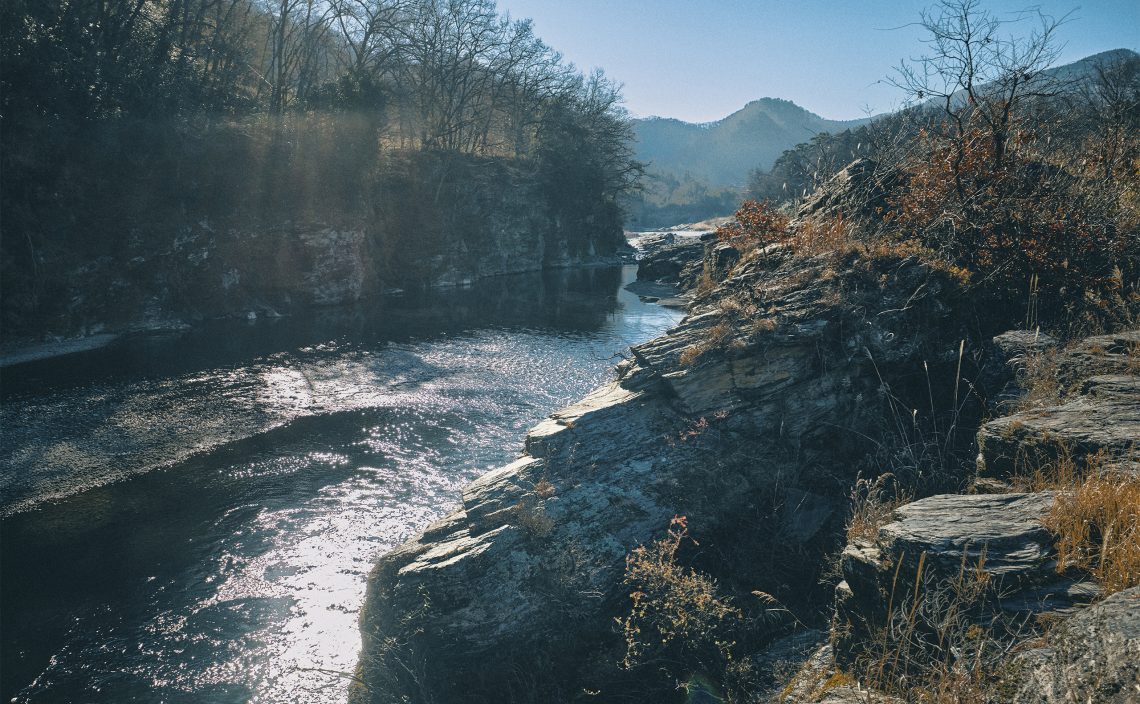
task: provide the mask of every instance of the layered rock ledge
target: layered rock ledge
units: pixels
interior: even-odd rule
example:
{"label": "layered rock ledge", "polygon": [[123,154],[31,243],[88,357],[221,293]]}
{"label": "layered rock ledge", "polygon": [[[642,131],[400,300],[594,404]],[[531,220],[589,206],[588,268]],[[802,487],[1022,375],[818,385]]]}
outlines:
{"label": "layered rock ledge", "polygon": [[[1068,566],[1058,570],[1057,536],[1045,527],[1046,518],[1065,486],[1051,492],[932,496],[897,508],[870,539],[855,539],[844,549],[841,563],[844,580],[837,586],[830,669],[822,665],[822,675],[859,666],[860,661],[874,658],[891,626],[916,627],[927,599],[937,605],[935,620],[956,609],[980,634],[1011,624],[1017,630],[992,637],[1036,645],[1005,662],[1002,700],[1039,704],[1071,701],[1132,702],[1140,696],[1140,588],[1127,589],[1097,603],[1103,591],[1087,572]],[[1140,378],[1135,373],[1140,330],[1086,339],[1058,352],[1054,363],[1063,385],[1058,402],[986,422],[978,431],[978,473],[984,487],[989,479],[1037,476],[1044,473],[1116,472],[1136,476],[1140,424]],[[1017,354],[1007,354],[1012,346],[1025,350],[1029,341],[1040,351],[1056,344],[1009,333],[994,340],[1000,356],[1017,367]],[[1026,642],[1043,619],[1059,624],[1044,636]],[[801,695],[788,701],[813,702],[818,698]]]}
{"label": "layered rock ledge", "polygon": [[[834,536],[842,524],[844,499],[859,468],[849,460],[871,452],[892,399],[926,396],[928,375],[952,381],[961,340],[969,340],[970,322],[953,307],[958,281],[912,258],[861,259],[857,254],[801,259],[776,246],[734,266],[714,292],[698,298],[687,318],[669,334],[633,349],[632,359],[618,367],[618,379],[532,429],[520,459],[479,479],[463,492],[462,506],[380,561],[371,577],[361,623],[364,646],[355,701],[387,701],[401,697],[464,702],[540,679],[549,701],[567,697],[557,687],[595,687],[581,678],[599,641],[612,632],[612,619],[629,606],[622,579],[625,554],[661,534],[672,516],[684,513],[699,530],[744,530],[760,519],[788,549]],[[816,573],[781,575],[790,596],[816,588]]]}
{"label": "layered rock ledge", "polygon": [[983,425],[978,436],[979,453],[978,467],[980,476],[1003,479],[1015,474],[1031,474],[1065,459],[1083,466],[1091,456],[1106,455],[1119,464],[1137,465],[1140,461],[1140,369],[1136,367],[1140,354],[1140,329],[1119,334],[1087,338],[1061,353],[1056,361],[1057,377],[1062,388],[1071,390],[1059,403],[998,418]]}

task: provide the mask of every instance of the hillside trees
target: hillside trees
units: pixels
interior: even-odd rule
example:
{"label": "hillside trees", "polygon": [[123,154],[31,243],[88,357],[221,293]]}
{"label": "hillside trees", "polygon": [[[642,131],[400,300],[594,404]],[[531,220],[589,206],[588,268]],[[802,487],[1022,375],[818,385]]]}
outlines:
{"label": "hillside trees", "polygon": [[[900,67],[897,82],[926,106],[937,106],[901,161],[905,187],[893,197],[893,222],[904,236],[915,238],[976,274],[975,285],[1001,301],[1034,300],[1033,308],[1056,323],[1063,309],[1081,308],[1089,301],[1108,307],[1108,298],[1117,298],[1134,279],[1137,232],[1135,198],[1128,185],[1114,178],[1114,166],[1097,171],[1086,168],[1090,160],[1116,162],[1116,153],[1128,151],[1109,105],[1121,92],[1100,67],[1082,79],[1085,96],[1102,95],[1108,100],[1085,99],[1083,113],[1070,107],[1081,96],[1082,84],[1049,68],[1058,51],[1054,34],[1060,22],[1034,11],[1034,28],[1023,36],[1005,36],[1002,21],[979,8],[975,0],[947,0],[922,17],[931,53]],[[1066,135],[1083,135],[1075,149],[1066,147]],[[1036,325],[1036,312],[1024,322]]]}
{"label": "hillside trees", "polygon": [[393,152],[437,152],[430,169],[411,170],[438,180],[458,177],[445,166],[455,160],[515,159],[523,172],[557,174],[561,169],[582,188],[574,205],[614,211],[608,227],[617,228],[616,195],[633,184],[639,171],[628,146],[629,128],[618,86],[600,75],[585,77],[534,34],[532,23],[500,15],[491,0],[15,0],[0,7],[0,198],[4,212],[3,262],[5,298],[12,302],[29,290],[40,292],[61,276],[65,260],[122,255],[132,242],[155,243],[186,221],[261,223],[293,219],[362,220],[375,210],[370,201]]}
{"label": "hillside trees", "polygon": [[[912,106],[838,135],[820,135],[784,154],[770,173],[754,173],[750,186],[751,198],[793,203],[822,185],[835,169],[858,157],[871,159],[858,173],[873,178],[874,202],[846,195],[840,206],[846,222],[860,225],[854,235],[923,248],[954,269],[969,273],[970,287],[986,312],[1023,325],[1047,325],[1057,332],[1132,324],[1140,317],[1140,102],[1140,56],[1125,50],[1111,51],[1058,69],[1049,65],[1058,52],[1054,34],[1060,22],[1031,11],[1004,23],[970,0],[944,2],[922,16],[931,52],[901,67],[896,84],[909,89]],[[1021,37],[1006,30],[1029,27]]]}

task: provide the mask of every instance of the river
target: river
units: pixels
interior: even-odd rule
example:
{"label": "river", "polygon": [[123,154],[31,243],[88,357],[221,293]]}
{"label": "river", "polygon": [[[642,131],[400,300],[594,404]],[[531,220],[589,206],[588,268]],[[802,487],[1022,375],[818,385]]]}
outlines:
{"label": "river", "polygon": [[9,367],[0,378],[0,513],[0,693],[6,702],[343,702],[360,647],[356,622],[368,571],[376,559],[456,504],[463,484],[518,455],[526,429],[612,376],[612,366],[629,345],[652,338],[678,322],[681,313],[643,302],[622,287],[634,278],[634,267],[562,271],[490,279],[464,289],[385,299],[361,306],[275,320],[218,322],[178,334],[128,337],[107,348]]}

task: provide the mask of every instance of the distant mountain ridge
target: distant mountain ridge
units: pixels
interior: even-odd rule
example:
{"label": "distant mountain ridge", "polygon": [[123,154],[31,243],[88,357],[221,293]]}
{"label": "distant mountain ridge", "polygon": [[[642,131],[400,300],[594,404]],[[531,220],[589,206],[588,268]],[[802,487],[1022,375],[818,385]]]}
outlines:
{"label": "distant mountain ridge", "polygon": [[[751,172],[756,169],[769,173],[780,155],[824,132],[834,136],[864,126],[873,119],[891,118],[892,112],[854,120],[828,120],[784,99],[762,98],[719,120],[703,123],[691,123],[672,118],[652,117],[634,120],[636,159],[648,165],[644,190],[625,203],[627,228],[647,229],[731,214],[742,197]],[[1045,70],[1042,75],[1054,83],[1054,89],[1078,91],[1097,75],[1097,67],[1140,60],[1135,50],[1121,48],[1102,52]],[[777,190],[771,197],[777,198],[786,192],[788,178],[786,174],[773,177]],[[938,101],[927,100],[911,107],[938,112],[943,108]],[[861,140],[859,133],[827,143]],[[964,95],[954,97],[955,101],[965,100]]]}
{"label": "distant mountain ridge", "polygon": [[841,121],[825,119],[787,100],[772,98],[761,98],[720,120],[704,123],[690,123],[671,118],[652,117],[634,120],[638,159],[649,164],[651,173],[682,175],[686,173],[712,186],[744,186],[751,170],[758,167],[768,169],[784,151],[820,132],[838,132],[865,124],[866,119]]}

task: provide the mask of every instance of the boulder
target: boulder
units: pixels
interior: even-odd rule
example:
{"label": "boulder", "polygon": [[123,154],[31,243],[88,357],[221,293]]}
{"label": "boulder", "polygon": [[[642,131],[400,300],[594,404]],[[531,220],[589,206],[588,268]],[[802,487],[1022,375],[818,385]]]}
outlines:
{"label": "boulder", "polygon": [[[639,261],[637,275],[639,280],[681,284],[683,279],[688,280],[694,278],[691,271],[700,267],[705,254],[705,243],[696,238],[684,238],[678,243],[647,249]],[[688,270],[689,276],[683,276]]]}

